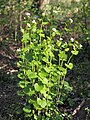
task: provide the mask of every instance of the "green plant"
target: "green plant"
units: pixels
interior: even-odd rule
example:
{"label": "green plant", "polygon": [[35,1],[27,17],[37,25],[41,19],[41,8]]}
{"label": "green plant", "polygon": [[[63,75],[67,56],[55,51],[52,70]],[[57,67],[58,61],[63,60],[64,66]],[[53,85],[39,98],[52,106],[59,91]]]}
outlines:
{"label": "green plant", "polygon": [[88,119],[90,115],[90,110],[87,106],[87,108],[85,108],[86,114],[86,120],[88,120]]}
{"label": "green plant", "polygon": [[20,67],[18,76],[21,80],[20,79],[19,85],[21,89],[21,91],[19,91],[19,95],[24,96],[26,101],[25,102],[23,109],[25,117],[31,120],[50,120],[54,119],[59,120],[63,120],[63,116],[59,110],[59,105],[64,104],[64,100],[66,99],[68,94],[72,89],[73,88],[69,86],[69,83],[65,81],[65,77],[67,73],[67,69],[72,69],[73,67],[73,63],[69,62],[73,56],[73,55],[77,55],[80,48],[80,46],[78,42],[73,40],[72,39],[67,42],[63,41],[61,37],[62,37],[62,33],[61,33],[57,30],[55,26],[56,26],[54,20],[53,22],[45,16],[44,12],[41,18],[36,18],[38,19],[34,20],[30,18],[29,21],[31,22],[27,22],[27,26],[26,29],[22,29],[23,36],[22,41],[22,47],[19,52],[19,57],[20,59],[18,63],[17,63],[19,67]]}

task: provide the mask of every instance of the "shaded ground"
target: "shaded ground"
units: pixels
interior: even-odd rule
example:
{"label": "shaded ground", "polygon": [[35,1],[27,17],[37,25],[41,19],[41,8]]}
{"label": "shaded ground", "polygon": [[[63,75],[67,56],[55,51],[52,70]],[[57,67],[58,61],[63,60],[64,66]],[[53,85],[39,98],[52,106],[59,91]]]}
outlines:
{"label": "shaded ground", "polygon": [[15,108],[17,107],[18,101],[19,100],[17,95],[18,85],[17,87],[17,82],[19,81],[17,77],[17,72],[18,70],[16,64],[17,60],[16,53],[16,49],[19,47],[15,45],[13,45],[13,42],[15,41],[12,41],[8,42],[0,42],[0,120],[11,120],[13,116],[14,113],[15,115]]}
{"label": "shaded ground", "polygon": [[[72,94],[71,98],[76,99],[76,103],[75,104],[74,109],[77,108],[75,109],[79,108],[73,118],[75,120],[90,120],[90,45],[87,45],[87,43],[84,43],[83,48],[80,52],[78,56],[75,56],[74,60],[73,58],[74,66],[74,67],[72,71],[70,71],[70,74],[66,77],[69,77],[69,80],[68,80],[71,85],[72,87],[73,85],[73,96]],[[83,100],[84,100],[83,106],[82,104],[80,108],[80,104],[81,104]],[[87,108],[88,110],[88,111],[86,110]]]}
{"label": "shaded ground", "polygon": [[17,93],[17,89],[16,85],[11,84],[9,83],[10,84],[1,83],[0,86],[0,118],[1,116],[0,120],[1,120],[2,117],[3,119],[4,120],[8,120],[12,118],[13,113],[15,113],[15,109],[17,104],[18,99],[16,93]]}

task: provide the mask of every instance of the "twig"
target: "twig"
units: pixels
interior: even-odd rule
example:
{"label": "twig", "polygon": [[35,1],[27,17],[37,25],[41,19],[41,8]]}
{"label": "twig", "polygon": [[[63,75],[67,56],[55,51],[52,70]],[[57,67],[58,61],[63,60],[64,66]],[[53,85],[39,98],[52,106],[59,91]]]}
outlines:
{"label": "twig", "polygon": [[81,108],[85,102],[85,100],[83,100],[79,106],[73,111],[72,116],[73,116],[78,113],[78,112]]}

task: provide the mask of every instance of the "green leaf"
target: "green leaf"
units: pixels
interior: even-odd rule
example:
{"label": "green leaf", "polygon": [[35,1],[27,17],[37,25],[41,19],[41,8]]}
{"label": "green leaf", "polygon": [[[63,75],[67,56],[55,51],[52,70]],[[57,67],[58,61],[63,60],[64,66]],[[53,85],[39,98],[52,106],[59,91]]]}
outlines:
{"label": "green leaf", "polygon": [[43,108],[45,108],[47,104],[46,100],[43,98],[42,100],[39,98],[37,98],[37,103]]}
{"label": "green leaf", "polygon": [[67,48],[68,46],[67,42],[64,43],[64,45],[63,43],[61,47],[63,48]]}
{"label": "green leaf", "polygon": [[31,59],[30,53],[26,53],[25,56],[25,57],[29,62]]}
{"label": "green leaf", "polygon": [[35,100],[29,99],[28,102],[29,103],[34,105],[35,109],[39,110],[43,109],[37,104],[37,100]]}
{"label": "green leaf", "polygon": [[25,72],[27,73],[26,74],[30,80],[30,78],[37,78],[38,77],[36,72],[31,72],[33,71],[29,70]]}
{"label": "green leaf", "polygon": [[30,92],[28,94],[29,96],[35,94],[35,90],[30,90]]}
{"label": "green leaf", "polygon": [[60,59],[61,60],[67,61],[65,60],[67,60],[67,56],[64,51],[61,51],[58,55]]}
{"label": "green leaf", "polygon": [[48,73],[50,73],[51,69],[48,67],[44,67],[44,70]]}
{"label": "green leaf", "polygon": [[64,119],[61,113],[60,113],[56,116],[56,120],[64,120]]}
{"label": "green leaf", "polygon": [[23,111],[27,113],[30,113],[31,112],[31,108],[30,110],[29,106],[27,106],[23,108]]}
{"label": "green leaf", "polygon": [[47,90],[48,92],[48,87],[47,89],[45,85],[44,85],[43,89],[39,92],[44,95],[45,98],[46,95]]}
{"label": "green leaf", "polygon": [[49,63],[48,59],[45,57],[43,57],[42,61],[47,62],[45,63]]}
{"label": "green leaf", "polygon": [[70,32],[70,29],[69,29],[65,27],[64,29],[66,32]]}
{"label": "green leaf", "polygon": [[24,33],[25,32],[24,29],[21,28],[21,32]]}
{"label": "green leaf", "polygon": [[22,79],[23,77],[22,78],[23,74],[21,73],[19,73],[18,76],[18,78]]}
{"label": "green leaf", "polygon": [[42,108],[43,107],[39,106],[40,105],[36,102],[34,103],[33,104],[35,108],[35,109],[40,110],[42,110]]}
{"label": "green leaf", "polygon": [[46,99],[47,93],[46,95],[46,91],[42,90],[40,91],[42,95],[43,93],[43,95]]}
{"label": "green leaf", "polygon": [[49,82],[48,85],[48,87],[53,87],[55,85],[51,82]]}
{"label": "green leaf", "polygon": [[52,34],[53,38],[56,34],[54,31]]}
{"label": "green leaf", "polygon": [[63,42],[58,40],[56,43],[58,47],[60,47],[62,43]]}
{"label": "green leaf", "polygon": [[30,90],[28,86],[27,86],[25,87],[24,88],[24,93],[26,93],[27,94]]}
{"label": "green leaf", "polygon": [[41,78],[39,78],[42,83],[44,84],[48,84],[48,79],[47,78],[42,75],[44,74],[39,74],[39,77]]}
{"label": "green leaf", "polygon": [[48,24],[48,22],[42,22],[43,26],[44,25]]}
{"label": "green leaf", "polygon": [[69,48],[66,48],[65,51],[68,52],[69,50]]}
{"label": "green leaf", "polygon": [[22,42],[24,43],[28,42],[29,38],[30,40],[29,33],[24,33],[23,35]]}
{"label": "green leaf", "polygon": [[18,61],[20,62],[17,62],[17,66],[19,67],[23,64],[22,61]]}
{"label": "green leaf", "polygon": [[52,100],[52,99],[51,95],[47,95],[46,97],[47,99]]}
{"label": "green leaf", "polygon": [[41,29],[37,29],[37,32],[38,34],[43,32],[43,30]]}
{"label": "green leaf", "polygon": [[54,57],[54,55],[52,51],[51,50],[49,55],[52,57]]}
{"label": "green leaf", "polygon": [[43,78],[42,81],[43,84],[48,84],[48,79],[47,78]]}
{"label": "green leaf", "polygon": [[43,89],[43,85],[39,85],[38,83],[35,83],[34,87],[37,92],[41,91]]}
{"label": "green leaf", "polygon": [[41,33],[39,34],[41,37],[45,37],[45,35]]}
{"label": "green leaf", "polygon": [[33,60],[32,63],[33,64],[37,66],[38,66],[39,63],[40,65],[40,62],[38,61]]}
{"label": "green leaf", "polygon": [[67,71],[66,68],[59,66],[59,70],[60,70],[62,76],[66,75]]}
{"label": "green leaf", "polygon": [[65,62],[65,66],[70,69],[74,68],[73,67],[73,64],[72,63],[66,64]]}
{"label": "green leaf", "polygon": [[73,55],[77,55],[78,53],[78,51],[71,51],[71,52]]}
{"label": "green leaf", "polygon": [[48,73],[43,70],[39,73],[39,75],[41,78],[49,76],[48,75]]}
{"label": "green leaf", "polygon": [[19,84],[20,87],[23,88],[25,87],[25,81],[20,81]]}
{"label": "green leaf", "polygon": [[22,97],[26,95],[22,92],[24,91],[18,91],[17,94]]}

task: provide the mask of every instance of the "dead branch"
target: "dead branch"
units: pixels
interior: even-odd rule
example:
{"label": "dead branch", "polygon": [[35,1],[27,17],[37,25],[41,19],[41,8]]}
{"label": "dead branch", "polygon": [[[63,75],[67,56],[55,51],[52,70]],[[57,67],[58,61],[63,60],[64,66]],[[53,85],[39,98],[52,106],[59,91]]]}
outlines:
{"label": "dead branch", "polygon": [[84,105],[85,101],[84,99],[77,108],[73,111],[72,116],[73,116],[78,113],[82,106]]}

